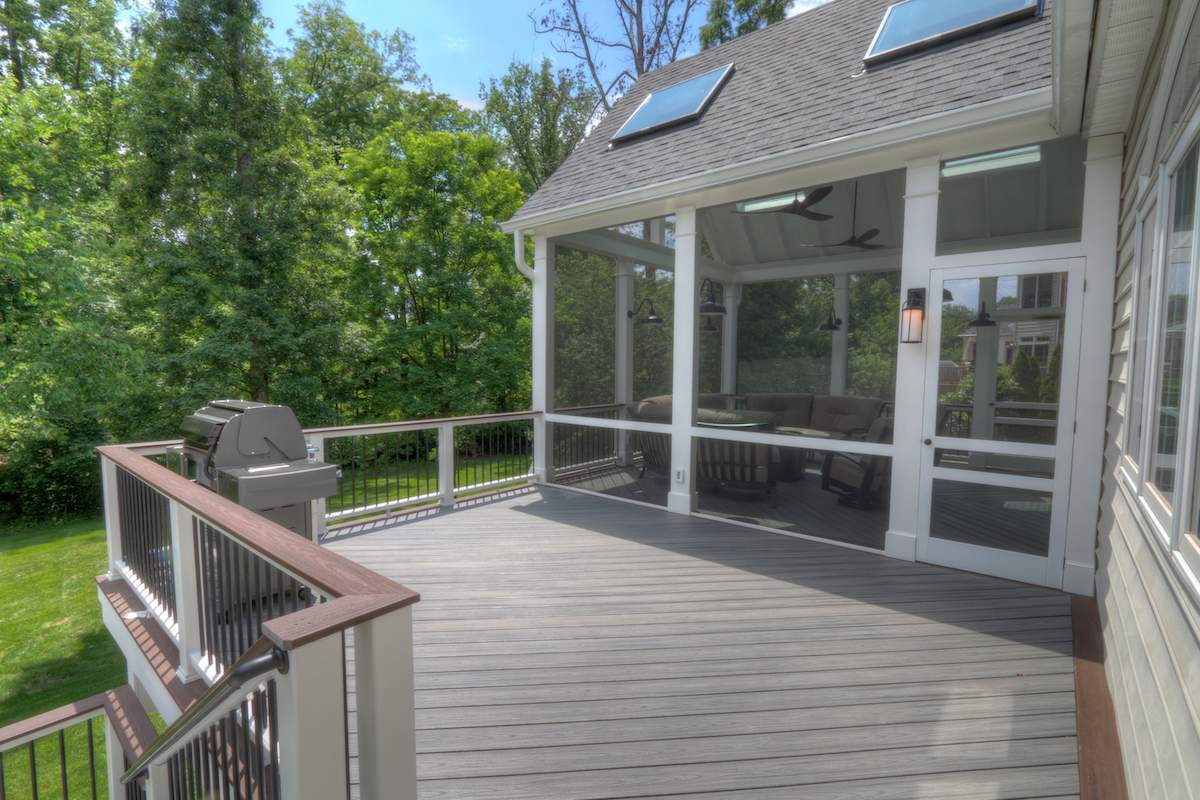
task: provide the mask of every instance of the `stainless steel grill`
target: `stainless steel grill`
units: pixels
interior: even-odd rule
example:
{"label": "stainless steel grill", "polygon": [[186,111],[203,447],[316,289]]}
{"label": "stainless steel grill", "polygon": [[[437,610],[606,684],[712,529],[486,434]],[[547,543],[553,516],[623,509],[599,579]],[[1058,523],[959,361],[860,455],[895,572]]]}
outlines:
{"label": "stainless steel grill", "polygon": [[184,438],[182,452],[184,473],[197,482],[246,507],[251,509],[308,538],[314,538],[315,532],[311,501],[337,493],[337,466],[311,460],[302,430],[293,412],[289,407],[237,400],[221,400],[212,402],[185,418],[181,427]]}

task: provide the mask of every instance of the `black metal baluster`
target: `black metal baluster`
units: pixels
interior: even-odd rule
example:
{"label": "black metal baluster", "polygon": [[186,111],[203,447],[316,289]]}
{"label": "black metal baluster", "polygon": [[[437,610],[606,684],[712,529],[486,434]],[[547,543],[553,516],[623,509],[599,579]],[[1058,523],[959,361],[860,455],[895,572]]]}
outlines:
{"label": "black metal baluster", "polygon": [[[230,800],[230,785],[231,781],[230,758],[232,747],[229,736],[228,716],[219,719],[220,731],[221,777],[222,800]],[[236,776],[235,770],[232,776]]]}
{"label": "black metal baluster", "polygon": [[257,640],[261,633],[264,620],[263,609],[263,599],[261,577],[262,561],[256,556],[252,555],[253,573],[253,582],[255,617],[255,621],[256,625],[252,641]]}
{"label": "black metal baluster", "polygon": [[37,771],[35,747],[35,743],[31,741],[28,746],[31,782],[31,790],[33,800],[38,800],[38,788]]}
{"label": "black metal baluster", "polygon": [[242,744],[242,766],[245,779],[246,797],[250,799],[253,795],[251,788],[252,777],[251,764],[251,741],[249,723],[249,704],[244,700],[239,707],[241,714],[241,722],[242,728],[241,732]]}
{"label": "black metal baluster", "polygon": [[264,796],[264,777],[265,767],[262,749],[263,720],[262,716],[261,691],[257,688],[252,696],[252,707],[253,713],[252,724],[254,761],[256,769],[256,787],[260,798]]}
{"label": "black metal baluster", "polygon": [[60,777],[63,800],[68,800],[67,763],[65,741],[65,734],[63,729],[58,730],[58,740],[60,767]]}
{"label": "black metal baluster", "polygon": [[233,662],[231,656],[234,650],[234,601],[232,573],[233,569],[232,558],[232,544],[224,534],[219,534],[219,542],[221,550],[222,582],[222,620],[223,624],[221,661],[222,671]]}
{"label": "black metal baluster", "polygon": [[[96,775],[93,722],[90,717],[86,722],[87,742],[91,800],[97,800],[97,780]],[[4,800],[3,795],[2,782],[2,768],[0,768],[0,800]]]}

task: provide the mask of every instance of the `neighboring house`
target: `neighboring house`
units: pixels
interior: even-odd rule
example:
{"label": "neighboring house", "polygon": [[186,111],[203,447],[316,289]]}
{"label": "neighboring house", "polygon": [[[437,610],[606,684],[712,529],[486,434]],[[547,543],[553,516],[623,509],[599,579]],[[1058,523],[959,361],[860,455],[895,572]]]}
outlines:
{"label": "neighboring house", "polygon": [[[323,547],[152,462],[174,453],[172,441],[101,448],[110,569],[99,581],[103,619],[127,660],[130,685],[0,730],[0,783],[68,767],[60,730],[83,742],[114,797],[495,798],[1200,797],[1200,242],[1200,0],[834,1],[644,75],[505,227],[533,291],[533,407],[529,412],[309,430],[291,437],[289,469],[306,476],[322,458],[341,466],[336,492],[306,509],[289,504],[280,465],[236,461],[270,456],[278,431],[220,450],[229,402],[192,420],[193,456],[214,461],[185,474],[316,534]],[[1000,369],[1025,349],[1041,366],[1036,402],[999,396]],[[535,488],[484,499],[475,495],[528,480]],[[106,715],[104,746],[93,745],[91,718]],[[147,709],[173,724],[160,736],[150,726]]]}

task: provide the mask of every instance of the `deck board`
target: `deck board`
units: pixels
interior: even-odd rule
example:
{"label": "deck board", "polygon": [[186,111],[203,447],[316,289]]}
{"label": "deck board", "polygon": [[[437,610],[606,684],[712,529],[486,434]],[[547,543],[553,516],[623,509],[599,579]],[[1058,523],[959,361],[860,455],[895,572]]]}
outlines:
{"label": "deck board", "polygon": [[1070,605],[1062,593],[605,500],[552,488],[520,492],[450,512],[332,535],[326,545],[423,593],[414,613],[419,798],[552,798],[556,800],[655,797],[737,800],[788,798],[1009,798],[1078,796]]}

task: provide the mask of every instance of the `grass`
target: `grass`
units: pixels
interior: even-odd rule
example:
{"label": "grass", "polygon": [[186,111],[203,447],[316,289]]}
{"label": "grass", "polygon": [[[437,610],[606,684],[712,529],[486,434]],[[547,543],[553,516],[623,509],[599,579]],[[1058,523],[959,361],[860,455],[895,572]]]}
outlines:
{"label": "grass", "polygon": [[[0,726],[27,718],[126,682],[124,659],[101,622],[94,577],[106,569],[106,545],[102,520],[98,517],[63,522],[0,524]],[[72,797],[90,797],[86,748],[86,726],[82,723],[67,731],[68,785]],[[62,796],[58,765],[57,734],[39,740],[36,746],[39,795],[45,797]],[[24,747],[4,755],[5,788],[9,797],[29,797],[29,752]],[[104,725],[94,724],[98,784],[104,781]],[[107,796],[103,786],[99,786],[100,796]]]}
{"label": "grass", "polygon": [[[431,460],[427,462],[399,462],[379,464],[364,468],[343,466],[343,474],[338,483],[338,493],[327,500],[327,510],[331,512],[381,503],[393,503],[438,492],[437,463]],[[520,456],[500,456],[459,459],[456,465],[456,486],[465,486],[486,481],[497,481],[512,478],[517,481],[527,474],[532,462],[532,455]]]}

